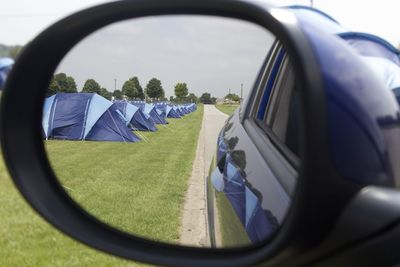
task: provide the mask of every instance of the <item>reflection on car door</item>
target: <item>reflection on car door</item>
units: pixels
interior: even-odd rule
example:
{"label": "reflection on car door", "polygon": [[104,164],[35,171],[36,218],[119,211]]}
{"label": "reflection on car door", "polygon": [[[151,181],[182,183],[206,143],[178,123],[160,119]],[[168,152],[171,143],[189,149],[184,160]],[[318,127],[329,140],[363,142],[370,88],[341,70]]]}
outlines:
{"label": "reflection on car door", "polygon": [[294,189],[299,166],[298,156],[301,148],[300,144],[302,128],[301,115],[301,108],[299,99],[300,91],[296,88],[293,71],[284,49],[277,42],[272,49],[264,67],[263,77],[255,88],[255,102],[248,104],[251,109],[250,115],[241,122],[238,111],[228,119],[218,138],[217,151],[214,163],[211,168],[208,186],[208,201],[210,232],[213,245],[225,247],[242,246],[263,241],[272,236],[282,223],[289,207]]}

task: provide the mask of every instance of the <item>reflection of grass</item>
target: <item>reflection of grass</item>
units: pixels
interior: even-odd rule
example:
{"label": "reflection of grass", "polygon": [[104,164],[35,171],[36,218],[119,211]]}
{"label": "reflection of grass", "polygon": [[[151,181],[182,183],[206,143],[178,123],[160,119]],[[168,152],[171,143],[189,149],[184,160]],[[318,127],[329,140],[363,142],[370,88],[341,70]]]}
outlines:
{"label": "reflection of grass", "polygon": [[[178,239],[181,209],[194,156],[202,115],[202,109],[179,120],[175,120],[166,128],[160,125],[157,133],[143,133],[149,138],[149,143],[144,142],[131,144],[104,142],[89,142],[47,141],[46,146],[53,166],[66,190],[88,211],[102,220],[123,230],[164,241],[173,242]],[[34,213],[21,198],[12,185],[3,164],[0,164],[0,241],[0,261],[2,266],[135,266],[138,264],[105,255],[71,240],[52,228]]]}
{"label": "reflection of grass", "polygon": [[222,193],[218,193],[216,200],[216,205],[218,209],[218,219],[220,224],[221,238],[222,247],[235,247],[248,246],[252,244],[246,232],[235,211],[231,205],[227,197]]}
{"label": "reflection of grass", "polygon": [[228,115],[229,115],[233,114],[235,110],[240,106],[236,104],[229,105],[227,104],[223,104],[221,105],[215,105],[215,107],[224,113]]}

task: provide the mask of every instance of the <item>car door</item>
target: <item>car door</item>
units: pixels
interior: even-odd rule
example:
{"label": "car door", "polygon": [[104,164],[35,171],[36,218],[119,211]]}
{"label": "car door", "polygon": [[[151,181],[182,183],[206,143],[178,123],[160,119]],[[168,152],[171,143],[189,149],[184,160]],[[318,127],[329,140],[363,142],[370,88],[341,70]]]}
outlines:
{"label": "car door", "polygon": [[[301,109],[299,99],[299,92],[296,88],[293,71],[284,49],[280,44],[276,43],[271,50],[264,65],[260,82],[255,86],[252,99],[244,106],[233,114],[227,121],[219,136],[215,161],[210,170],[210,177],[208,185],[208,202],[211,242],[214,246],[221,247],[243,246],[263,241],[272,236],[283,222],[290,204],[296,181],[299,165],[299,156],[301,148],[299,144],[302,130],[301,125]],[[244,113],[246,109],[250,111],[246,118]]]}

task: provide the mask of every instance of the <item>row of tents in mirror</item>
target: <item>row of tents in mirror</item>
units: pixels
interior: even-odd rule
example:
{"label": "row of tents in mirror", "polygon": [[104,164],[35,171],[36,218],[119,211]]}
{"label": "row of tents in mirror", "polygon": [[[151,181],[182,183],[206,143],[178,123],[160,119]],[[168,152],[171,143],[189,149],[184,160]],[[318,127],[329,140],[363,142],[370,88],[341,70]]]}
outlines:
{"label": "row of tents in mirror", "polygon": [[110,101],[99,95],[94,93],[58,93],[45,99],[43,110],[42,124],[43,136],[44,139],[73,140],[112,141],[121,142],[136,142],[148,139],[139,131],[157,131],[157,126],[166,126],[168,123],[167,118],[173,118],[178,119],[196,110],[197,106],[193,103],[187,104],[177,105],[165,102],[153,103],[146,103],[142,101]]}

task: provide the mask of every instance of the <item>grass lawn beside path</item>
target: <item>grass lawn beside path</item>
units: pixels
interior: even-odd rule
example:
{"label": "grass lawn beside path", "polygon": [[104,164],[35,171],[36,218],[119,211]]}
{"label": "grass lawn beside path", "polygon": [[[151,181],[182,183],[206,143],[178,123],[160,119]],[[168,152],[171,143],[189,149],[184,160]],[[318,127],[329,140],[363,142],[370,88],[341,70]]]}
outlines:
{"label": "grass lawn beside path", "polygon": [[238,105],[232,105],[224,104],[222,105],[215,105],[216,108],[222,112],[228,115],[229,116],[234,113],[234,111],[240,106]]}
{"label": "grass lawn beside path", "polygon": [[[159,130],[154,133],[140,132],[148,138],[149,142],[127,143],[76,141],[58,141],[54,140],[45,142],[52,165],[66,191],[90,213],[98,217],[103,221],[125,231],[167,242],[176,242],[179,238],[179,228],[181,217],[181,210],[187,188],[187,181],[190,175],[202,119],[203,107],[199,105],[198,110],[180,119],[170,120],[168,127],[158,126]],[[13,185],[1,160],[0,162],[0,244],[0,266],[144,266],[137,263],[124,260],[101,253],[77,242],[65,236],[50,226],[34,212],[22,198]]]}
{"label": "grass lawn beside path", "polygon": [[92,249],[66,236],[51,226],[35,213],[19,193],[12,182],[6,170],[2,159],[0,159],[0,262],[0,266],[37,267],[46,267],[69,266],[77,267],[84,266],[111,266],[121,267],[136,266],[146,266],[141,264],[120,259]]}

